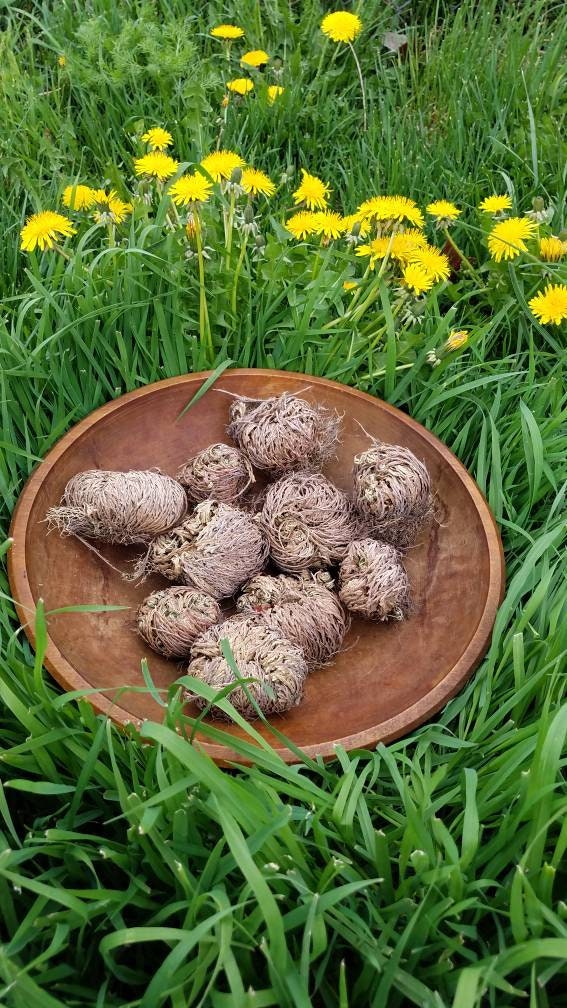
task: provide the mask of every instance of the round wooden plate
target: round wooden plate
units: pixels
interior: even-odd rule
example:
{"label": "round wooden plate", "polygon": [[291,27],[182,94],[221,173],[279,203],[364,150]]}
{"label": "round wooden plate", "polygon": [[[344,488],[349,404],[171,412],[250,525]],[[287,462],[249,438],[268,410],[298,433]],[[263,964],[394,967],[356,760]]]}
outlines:
{"label": "round wooden plate", "polygon": [[[406,445],[428,466],[436,496],[436,516],[406,559],[416,611],[407,622],[382,624],[355,621],[343,651],[332,664],[310,674],[303,703],[277,721],[278,729],[311,756],[331,757],[337,744],[348,750],[390,741],[422,723],[457,693],[485,653],[504,586],[504,561],[498,529],[479,488],[454,455],[430,432],[398,410],[366,394],[325,379],[279,371],[243,369],[229,371],[179,419],[180,413],[208,376],[208,372],[161,381],[125,395],[96,410],[67,433],[32,474],[18,502],[12,524],[13,547],[9,555],[9,576],[20,619],[33,646],[33,615],[37,599],[44,599],[46,611],[81,604],[122,604],[131,610],[107,613],[65,613],[49,617],[46,667],[65,690],[97,689],[88,697],[97,712],[103,712],[120,724],[162,719],[162,710],[148,692],[120,691],[121,687],[144,686],[140,660],[146,657],[156,686],[167,687],[179,674],[176,665],[152,653],[134,631],[135,610],[144,596],[165,582],[153,578],[141,587],[126,582],[78,540],[47,533],[42,522],[49,507],[58,503],[69,477],[90,468],[128,470],[154,467],[173,475],[184,460],[214,441],[228,441],[225,432],[230,399],[217,390],[256,397],[299,391],[306,400],[317,401],[343,414],[343,438],[336,461],[328,466],[325,473],[344,490],[350,488],[352,457],[369,443],[361,428],[380,439]],[[134,548],[103,546],[99,550],[117,567],[125,571],[138,551]],[[240,758],[227,746],[214,744],[199,736],[205,749],[219,762]],[[293,763],[295,755],[283,746],[279,751],[283,758]],[[234,726],[226,728],[235,736],[243,733]]]}

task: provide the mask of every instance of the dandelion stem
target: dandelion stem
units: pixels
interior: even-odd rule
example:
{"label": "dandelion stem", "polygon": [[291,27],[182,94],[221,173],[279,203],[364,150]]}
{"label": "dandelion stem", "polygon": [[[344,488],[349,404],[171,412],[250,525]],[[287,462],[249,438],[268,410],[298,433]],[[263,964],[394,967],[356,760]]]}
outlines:
{"label": "dandelion stem", "polygon": [[239,257],[235,271],[231,297],[231,308],[233,315],[236,315],[237,294],[238,282],[243,263],[247,245],[247,237],[246,234],[243,238]]}
{"label": "dandelion stem", "polygon": [[360,64],[354,48],[351,42],[347,42],[352,53],[358,73],[361,89],[363,108],[363,131],[367,132],[367,120],[366,97],[364,81]]}
{"label": "dandelion stem", "polygon": [[226,254],[225,262],[227,270],[230,265],[233,231],[233,226],[236,196],[235,192],[233,187],[230,196],[230,201],[228,214],[226,220],[225,238]]}
{"label": "dandelion stem", "polygon": [[447,228],[443,228],[443,233],[449,245],[452,247],[471,274],[474,277],[481,287],[485,286],[480,276],[472,265],[469,259],[467,258],[459,247],[452,238]]}
{"label": "dandelion stem", "polygon": [[201,222],[199,217],[195,214],[195,233],[197,249],[199,276],[199,327],[201,344],[209,354],[211,363],[213,358],[213,346],[206,297],[204,267],[204,261],[202,241]]}

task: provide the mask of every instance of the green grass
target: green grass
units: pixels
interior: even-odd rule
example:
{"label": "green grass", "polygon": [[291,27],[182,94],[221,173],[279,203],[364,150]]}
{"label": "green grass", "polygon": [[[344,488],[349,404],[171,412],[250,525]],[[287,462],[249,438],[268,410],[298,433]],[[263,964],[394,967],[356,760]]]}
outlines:
{"label": "green grass", "polygon": [[[564,329],[537,324],[525,302],[547,277],[565,278],[562,265],[489,266],[476,205],[489,191],[510,191],[523,211],[537,195],[556,206],[551,228],[558,234],[565,197],[565,14],[560,4],[365,4],[359,9],[367,30],[357,43],[367,88],[371,128],[363,134],[358,81],[347,52],[321,62],[320,3],[242,2],[238,4],[68,2],[0,4],[1,216],[4,239],[0,247],[0,480],[5,528],[26,475],[68,427],[107,399],[154,380],[231,360],[240,365],[281,367],[334,377],[396,403],[442,438],[475,475],[501,526],[507,560],[507,590],[487,657],[466,688],[430,723],[392,746],[286,767],[265,747],[250,770],[221,771],[177,733],[180,700],[173,689],[164,722],[124,736],[93,714],[86,700],[60,694],[19,630],[4,574],[0,586],[0,1004],[12,1008],[110,1008],[300,1006],[459,1008],[557,1008],[567,990],[566,815],[565,770],[567,617],[564,552],[567,442]],[[55,255],[23,257],[17,235],[27,214],[58,203],[63,186],[76,178],[119,184],[130,176],[135,134],[157,121],[171,128],[181,158],[194,161],[214,145],[225,70],[223,52],[206,37],[212,23],[232,19],[246,27],[250,48],[260,44],[284,59],[288,94],[278,113],[258,101],[230,110],[223,140],[275,177],[306,165],[332,183],[336,207],[348,211],[373,191],[403,191],[422,203],[444,195],[465,208],[458,236],[481,270],[481,286],[461,277],[430,297],[420,326],[393,328],[384,287],[361,319],[352,319],[340,287],[359,264],[348,253],[285,245],[280,228],[294,182],[282,186],[265,217],[266,258],[244,257],[236,311],[230,307],[234,270],[222,267],[214,223],[206,283],[214,352],[199,342],[197,273],[157,220],[140,214],[120,246],[106,248],[97,231],[82,231],[69,262]],[[426,359],[455,325],[471,330],[470,344],[432,369]],[[408,30],[407,56],[393,56],[379,44],[385,30]],[[46,628],[41,608],[36,618],[39,642]]]}

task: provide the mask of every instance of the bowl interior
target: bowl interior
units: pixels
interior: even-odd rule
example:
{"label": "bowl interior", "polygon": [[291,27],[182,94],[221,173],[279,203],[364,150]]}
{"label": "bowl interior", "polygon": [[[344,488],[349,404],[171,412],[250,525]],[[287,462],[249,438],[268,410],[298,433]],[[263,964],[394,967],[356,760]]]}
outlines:
{"label": "bowl interior", "polygon": [[[343,438],[336,460],[324,471],[339,487],[350,490],[352,457],[369,443],[362,428],[372,435],[408,446],[429,468],[436,497],[436,517],[424,531],[418,546],[407,553],[406,563],[412,587],[414,613],[406,622],[383,624],[354,621],[344,650],[333,663],[310,674],[303,703],[277,721],[277,727],[310,754],[331,755],[337,742],[350,748],[396,737],[427,718],[458,690],[485,648],[500,596],[503,569],[498,535],[480,492],[451,453],[423,428],[398,411],[373,398],[332,382],[279,372],[229,371],[179,420],[180,412],[201,385],[204,376],[190,376],[153,385],[108,404],[70,432],[52,451],[28,482],[14,523],[16,536],[11,568],[14,592],[21,604],[43,597],[47,610],[84,603],[128,605],[130,610],[104,614],[62,614],[49,617],[48,667],[65,688],[95,687],[106,692],[92,696],[93,704],[122,722],[161,718],[161,710],[149,694],[126,688],[144,685],[140,659],[147,658],[155,684],[164,688],[179,675],[179,666],[154,654],[134,631],[136,607],[150,591],[167,583],[156,577],[139,586],[131,585],[77,540],[47,533],[43,520],[48,507],[58,503],[66,483],[74,473],[88,468],[121,469],[158,467],[172,476],[183,461],[214,441],[228,441],[225,431],[230,398],[221,392],[262,397],[290,390],[343,414]],[[95,545],[118,569],[126,571],[139,549]],[[230,751],[211,744],[207,747],[216,758],[230,758]],[[25,538],[18,534],[23,523]]]}

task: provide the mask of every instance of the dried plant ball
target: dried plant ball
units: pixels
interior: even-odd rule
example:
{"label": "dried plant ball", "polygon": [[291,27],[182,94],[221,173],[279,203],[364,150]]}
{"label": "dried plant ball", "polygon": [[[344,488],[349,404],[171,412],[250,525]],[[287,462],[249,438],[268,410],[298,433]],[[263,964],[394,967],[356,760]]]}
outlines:
{"label": "dried plant ball", "polygon": [[271,555],[277,565],[285,572],[297,573],[310,568],[319,568],[332,565],[344,557],[350,542],[357,537],[359,526],[353,506],[346,494],[322,475],[302,472],[284,476],[268,488],[260,519],[269,543]]}
{"label": "dried plant ball", "polygon": [[119,471],[89,470],[77,474],[70,479],[65,488],[60,506],[49,509],[46,516],[49,528],[57,528],[62,534],[82,536],[108,543],[124,545],[149,542],[156,536],[178,523],[187,511],[187,499],[183,487],[174,479],[155,470],[139,471]]}
{"label": "dried plant ball", "polygon": [[197,505],[192,514],[180,524],[152,542],[146,556],[138,566],[134,575],[139,577],[151,572],[159,573],[167,578],[199,589],[218,599],[233,595],[242,584],[264,569],[268,553],[268,544],[256,518],[230,505],[210,500]]}
{"label": "dried plant ball", "polygon": [[336,594],[332,591],[333,581],[328,573],[322,571],[315,574],[305,573],[299,576],[281,574],[276,576],[258,575],[245,586],[237,601],[237,608],[240,612],[256,614],[302,650],[309,667],[314,667],[327,661],[339,652],[350,624],[350,620]]}
{"label": "dried plant ball", "polygon": [[421,526],[432,510],[431,480],[425,465],[408,449],[402,446],[374,440],[372,446],[354,459],[353,472],[353,496],[356,507],[368,521],[366,533],[401,548],[414,545]]}
{"label": "dried plant ball", "polygon": [[255,481],[251,464],[244,454],[237,448],[218,442],[208,447],[187,461],[177,472],[177,479],[184,487],[190,500],[197,501],[213,499],[226,503],[231,503],[240,497]]}
{"label": "dried plant ball", "polygon": [[332,457],[339,439],[340,419],[338,415],[317,404],[313,405],[288,393],[261,400],[238,398],[230,407],[230,423],[227,429],[229,435],[247,456],[252,464],[259,469],[272,471],[279,474],[296,470],[315,470]]}
{"label": "dried plant ball", "polygon": [[402,619],[409,613],[410,595],[408,578],[401,561],[401,555],[391,544],[379,542],[372,538],[351,542],[346,556],[339,567],[339,597],[347,609],[358,616],[373,620]]}
{"label": "dried plant ball", "polygon": [[[301,650],[264,621],[251,617],[227,619],[222,626],[213,626],[198,638],[192,649],[192,659],[186,671],[218,692],[235,682],[234,672],[222,653],[222,641],[227,640],[241,678],[255,680],[243,686],[234,686],[228,698],[235,709],[247,719],[259,717],[251,697],[265,715],[282,714],[300,703],[308,667]],[[195,694],[188,694],[188,699],[195,701],[200,708],[206,707],[207,701]],[[219,707],[213,705],[212,716],[227,720],[231,720]]]}
{"label": "dried plant ball", "polygon": [[187,657],[196,638],[211,626],[222,621],[222,612],[217,602],[209,595],[199,590],[184,586],[173,586],[152,593],[143,602],[138,610],[137,621],[139,633],[154,651],[169,658],[178,658]]}

